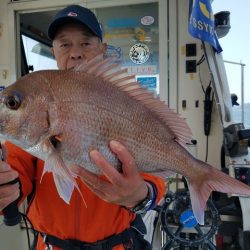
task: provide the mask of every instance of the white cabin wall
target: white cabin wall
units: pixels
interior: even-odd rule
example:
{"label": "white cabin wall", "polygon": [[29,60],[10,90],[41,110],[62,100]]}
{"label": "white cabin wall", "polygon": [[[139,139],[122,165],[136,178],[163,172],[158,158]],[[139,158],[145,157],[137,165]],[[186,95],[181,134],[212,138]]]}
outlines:
{"label": "white cabin wall", "polygon": [[[12,29],[14,25],[15,20],[12,20],[12,22],[9,22],[11,14],[9,6],[10,8],[9,0],[0,0],[0,86],[6,86],[10,84],[16,77],[15,70],[12,69],[15,68],[15,65],[11,65],[11,63],[16,60],[10,57],[15,53],[11,49],[12,46],[16,46],[10,38],[10,29]],[[14,226],[7,226],[3,225],[3,218],[4,217],[0,216],[0,250],[28,250],[28,245],[26,232],[23,228],[22,230],[20,225]]]}
{"label": "white cabin wall", "polygon": [[10,72],[9,43],[9,35],[8,28],[9,30],[7,19],[8,21],[8,16],[7,5],[8,1],[6,0],[0,0],[0,86],[4,86],[8,84],[10,81],[10,76],[11,72]]}
{"label": "white cabin wall", "polygon": [[[0,86],[7,86],[10,82],[10,78],[11,72],[10,73],[9,43],[8,21],[8,9],[7,5],[8,1],[6,0],[0,0]],[[0,228],[0,249],[6,250],[11,249],[18,249],[22,250],[27,249],[25,236],[24,231],[21,231],[20,226],[9,227],[2,225]],[[2,215],[0,218],[0,226],[2,223]]]}
{"label": "white cabin wall", "polygon": [[[187,122],[191,128],[193,134],[193,138],[197,140],[196,157],[204,161],[206,153],[206,137],[203,132],[204,96],[199,78],[198,69],[196,73],[185,73],[186,64],[186,60],[199,60],[203,54],[201,43],[198,39],[194,39],[188,32],[188,7],[189,1],[185,0],[178,0],[177,3],[178,15],[178,21],[177,30],[178,36],[177,40],[178,46],[178,57],[177,61],[178,75],[178,92],[177,96],[178,102],[178,110],[187,120]],[[222,142],[222,128],[215,101],[213,104],[211,129],[208,141],[209,146],[208,149],[208,163],[220,169],[220,153]],[[202,83],[205,87],[209,84],[210,77],[206,61],[201,64],[200,68]],[[186,57],[186,43],[196,43],[197,47],[197,55],[194,57]],[[186,108],[182,108],[182,100],[186,100]],[[195,108],[195,101],[199,101],[199,107]]]}

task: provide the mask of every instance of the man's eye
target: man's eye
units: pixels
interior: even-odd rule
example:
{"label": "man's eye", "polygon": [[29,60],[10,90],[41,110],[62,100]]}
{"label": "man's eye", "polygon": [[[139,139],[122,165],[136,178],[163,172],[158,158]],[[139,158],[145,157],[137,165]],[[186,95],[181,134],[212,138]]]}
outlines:
{"label": "man's eye", "polygon": [[80,44],[84,47],[92,45],[88,42],[87,42]]}
{"label": "man's eye", "polygon": [[70,45],[68,43],[64,43],[59,46],[62,48],[66,48]]}

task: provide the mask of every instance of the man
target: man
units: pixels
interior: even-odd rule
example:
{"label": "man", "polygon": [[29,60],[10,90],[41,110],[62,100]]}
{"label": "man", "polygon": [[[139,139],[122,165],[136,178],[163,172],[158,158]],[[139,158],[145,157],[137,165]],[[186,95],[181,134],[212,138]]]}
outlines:
{"label": "man", "polygon": [[[47,173],[40,182],[43,170],[44,162],[30,155],[9,142],[5,143],[8,150],[7,163],[0,162],[0,184],[5,184],[0,187],[0,211],[5,207],[20,196],[22,200],[30,194],[35,185],[35,192],[27,210],[27,214],[38,234],[35,244],[37,250],[41,250],[51,246],[55,249],[86,249],[91,250],[112,249],[116,250],[129,249],[150,249],[149,244],[143,240],[142,234],[145,228],[137,213],[145,212],[153,208],[165,191],[165,185],[161,179],[147,174],[139,174],[132,156],[123,145],[116,141],[110,141],[110,147],[122,163],[122,173],[118,172],[98,151],[94,150],[90,152],[91,159],[107,178],[103,178],[77,166],[72,167],[72,171],[76,173],[81,179],[76,180],[87,204],[86,208],[78,192],[73,192],[69,206],[59,197],[51,174]],[[105,54],[106,44],[102,43],[102,31],[94,14],[88,9],[76,5],[72,5],[58,12],[49,27],[48,34],[53,42],[52,50],[60,70],[72,69],[76,66],[87,61],[100,54]],[[20,193],[18,184],[6,184],[19,176],[21,184],[21,194]]]}

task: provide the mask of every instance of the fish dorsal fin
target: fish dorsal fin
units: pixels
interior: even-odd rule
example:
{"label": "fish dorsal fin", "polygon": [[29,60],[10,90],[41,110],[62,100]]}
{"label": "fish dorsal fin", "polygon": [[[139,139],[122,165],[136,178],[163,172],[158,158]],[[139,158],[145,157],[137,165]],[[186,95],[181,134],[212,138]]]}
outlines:
{"label": "fish dorsal fin", "polygon": [[106,81],[110,82],[114,86],[125,92],[133,98],[141,103],[155,113],[168,127],[172,132],[177,141],[181,144],[185,146],[186,143],[190,143],[192,133],[184,118],[183,118],[177,113],[172,109],[171,109],[162,101],[152,93],[146,89],[140,86],[140,84],[135,80],[135,76],[127,74],[127,69],[121,69],[119,64],[114,63],[115,59],[116,58],[110,57],[103,59],[103,55],[99,55],[89,61],[77,66],[74,70],[78,72],[84,72],[96,76],[100,77]]}

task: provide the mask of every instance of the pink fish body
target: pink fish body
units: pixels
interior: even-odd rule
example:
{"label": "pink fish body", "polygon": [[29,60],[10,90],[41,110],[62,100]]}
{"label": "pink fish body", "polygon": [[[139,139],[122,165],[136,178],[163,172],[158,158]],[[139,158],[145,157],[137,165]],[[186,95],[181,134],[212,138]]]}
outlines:
{"label": "pink fish body", "polygon": [[78,188],[73,175],[68,167],[73,164],[78,164],[94,173],[98,173],[96,166],[90,161],[89,154],[90,150],[95,149],[99,150],[109,162],[120,169],[119,162],[108,146],[109,141],[113,139],[117,140],[124,144],[134,157],[140,172],[147,172],[165,177],[177,172],[186,177],[189,187],[194,215],[200,224],[204,224],[204,211],[208,197],[213,190],[228,193],[235,193],[245,195],[250,195],[250,187],[225,174],[213,167],[193,157],[185,148],[185,143],[190,142],[191,132],[184,120],[151,93],[141,87],[135,82],[133,77],[126,74],[123,70],[115,69],[110,59],[102,60],[98,57],[85,64],[80,66],[74,71],[41,71],[32,73],[21,78],[0,93],[0,134],[3,139],[8,140],[27,151],[45,161],[44,173],[52,171],[59,194],[65,201],[69,203],[74,187]]}

